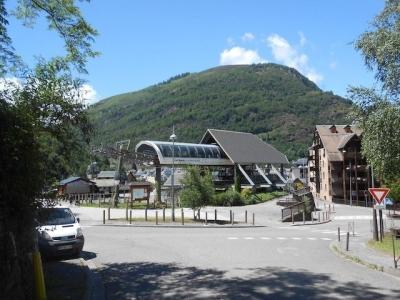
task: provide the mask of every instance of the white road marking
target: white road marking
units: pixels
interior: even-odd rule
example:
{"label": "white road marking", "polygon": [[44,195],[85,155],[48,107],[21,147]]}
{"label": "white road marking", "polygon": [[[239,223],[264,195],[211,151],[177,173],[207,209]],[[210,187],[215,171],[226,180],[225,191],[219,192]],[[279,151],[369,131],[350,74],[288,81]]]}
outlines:
{"label": "white road marking", "polygon": [[306,239],[311,240],[315,240],[317,239],[313,237],[309,237]]}
{"label": "white road marking", "polygon": [[284,237],[276,237],[276,239],[281,240],[285,240],[288,238]]}
{"label": "white road marking", "polygon": [[228,237],[229,240],[237,240],[239,238],[237,237]]}
{"label": "white road marking", "polygon": [[321,240],[324,240],[329,241],[333,239],[329,238],[321,238]]}
{"label": "white road marking", "polygon": [[302,240],[302,238],[300,237],[293,237],[290,239],[295,240]]}
{"label": "white road marking", "polygon": [[244,237],[245,240],[253,240],[255,238],[253,237]]}
{"label": "white road marking", "polygon": [[270,240],[272,238],[268,237],[262,237],[259,239],[266,240]]}

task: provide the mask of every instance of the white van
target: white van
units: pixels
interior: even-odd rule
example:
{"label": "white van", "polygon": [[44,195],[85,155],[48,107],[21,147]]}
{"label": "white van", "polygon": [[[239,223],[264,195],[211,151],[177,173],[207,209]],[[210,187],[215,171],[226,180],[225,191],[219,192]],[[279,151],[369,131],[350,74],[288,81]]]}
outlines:
{"label": "white van", "polygon": [[68,254],[79,256],[84,246],[84,237],[79,221],[68,207],[56,206],[58,207],[42,208],[38,214],[38,224],[37,228],[39,249],[44,256],[52,256]]}

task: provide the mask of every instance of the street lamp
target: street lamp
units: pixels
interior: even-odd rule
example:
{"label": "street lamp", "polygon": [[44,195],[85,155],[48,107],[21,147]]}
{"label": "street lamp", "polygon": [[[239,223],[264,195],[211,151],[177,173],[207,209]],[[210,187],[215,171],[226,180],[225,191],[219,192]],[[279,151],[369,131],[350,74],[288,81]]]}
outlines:
{"label": "street lamp", "polygon": [[172,221],[175,222],[175,208],[174,189],[174,151],[174,144],[177,137],[175,134],[174,129],[174,125],[173,128],[172,134],[169,139],[172,141],[172,175],[171,179],[172,193]]}

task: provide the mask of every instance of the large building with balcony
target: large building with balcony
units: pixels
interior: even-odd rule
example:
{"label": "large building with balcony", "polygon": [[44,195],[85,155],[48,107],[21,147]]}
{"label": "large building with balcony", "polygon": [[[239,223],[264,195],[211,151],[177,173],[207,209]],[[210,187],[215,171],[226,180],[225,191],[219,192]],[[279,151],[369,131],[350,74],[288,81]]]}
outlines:
{"label": "large building with balcony", "polygon": [[309,170],[309,178],[308,182],[314,197],[330,202],[342,203],[352,205],[370,206],[373,202],[367,190],[371,185],[371,171],[361,153],[361,144],[362,132],[359,127],[352,125],[317,125],[315,129],[312,146],[310,147],[308,164]]}

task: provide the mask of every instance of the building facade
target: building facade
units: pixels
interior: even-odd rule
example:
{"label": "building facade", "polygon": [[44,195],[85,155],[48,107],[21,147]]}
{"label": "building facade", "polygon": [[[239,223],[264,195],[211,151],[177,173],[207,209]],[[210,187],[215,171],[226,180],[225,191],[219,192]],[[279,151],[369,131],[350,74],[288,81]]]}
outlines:
{"label": "building facade", "polygon": [[[368,188],[372,186],[371,175],[371,171],[365,160],[361,154],[361,143],[362,133],[361,129],[353,125],[317,125],[314,132],[313,143],[309,150],[308,169],[309,167],[309,178],[308,182],[314,197],[330,202],[342,203],[351,205],[372,206],[372,200],[368,192]],[[375,186],[379,183],[376,182]]]}

